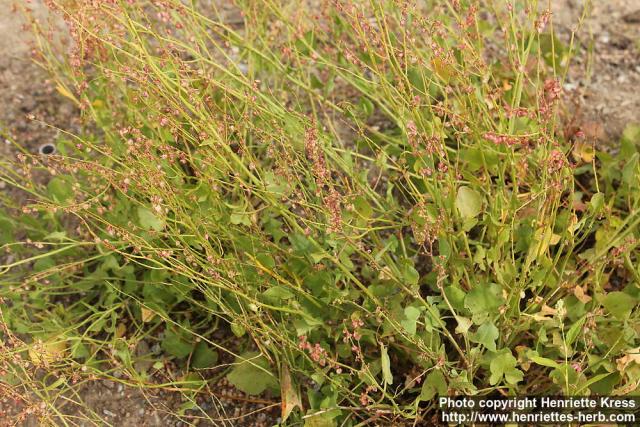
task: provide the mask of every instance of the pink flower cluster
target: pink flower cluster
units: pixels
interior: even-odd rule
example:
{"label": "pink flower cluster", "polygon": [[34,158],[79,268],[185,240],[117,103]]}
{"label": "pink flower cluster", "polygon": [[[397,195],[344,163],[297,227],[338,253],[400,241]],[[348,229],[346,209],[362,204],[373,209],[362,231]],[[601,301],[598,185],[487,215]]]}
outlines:
{"label": "pink flower cluster", "polygon": [[493,132],[486,132],[483,136],[485,139],[497,145],[504,145],[508,146],[521,145],[526,145],[524,144],[529,141],[527,137],[512,135],[500,134]]}
{"label": "pink flower cluster", "polygon": [[364,322],[359,319],[353,319],[351,323],[354,332],[350,332],[346,327],[343,330],[343,342],[347,342],[352,339],[356,341],[361,340],[361,335],[358,330],[360,327],[364,326]]}
{"label": "pink flower cluster", "polygon": [[375,391],[377,387],[373,386],[369,386],[361,393],[360,398],[360,402],[362,406],[368,406],[369,404],[372,400],[369,396],[369,393]]}
{"label": "pink flower cluster", "polygon": [[567,165],[567,161],[564,154],[558,150],[552,150],[549,155],[547,162],[547,169],[549,173],[554,173],[559,171]]}
{"label": "pink flower cluster", "polygon": [[313,345],[307,341],[307,335],[303,335],[299,337],[299,342],[298,347],[302,350],[308,351],[312,360],[313,360],[323,367],[327,365],[330,361],[327,351],[321,347],[319,343],[313,344]]}

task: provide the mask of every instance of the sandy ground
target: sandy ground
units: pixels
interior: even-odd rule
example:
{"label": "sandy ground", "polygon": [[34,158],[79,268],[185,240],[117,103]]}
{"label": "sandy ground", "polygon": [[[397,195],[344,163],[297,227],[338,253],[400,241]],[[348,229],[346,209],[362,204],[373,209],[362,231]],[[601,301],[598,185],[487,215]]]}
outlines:
{"label": "sandy ground", "polygon": [[615,145],[627,124],[640,122],[640,99],[637,95],[640,84],[640,1],[636,0],[552,0],[553,19],[556,30],[564,41],[568,40],[570,31],[577,27],[584,9],[588,7],[589,15],[582,23],[580,31],[576,34],[576,40],[581,47],[571,67],[564,86],[569,103],[575,103],[570,108],[574,120],[587,134],[600,142]]}
{"label": "sandy ground", "polygon": [[[577,39],[582,47],[565,83],[565,89],[571,104],[568,109],[576,122],[590,137],[614,145],[627,123],[640,122],[640,99],[637,95],[640,84],[640,0],[608,0],[592,2],[592,17],[586,19]],[[32,114],[57,127],[73,131],[79,126],[76,112],[71,104],[58,94],[44,72],[31,62],[28,32],[22,30],[20,16],[11,12],[12,0],[0,0],[0,131],[7,131],[11,137],[27,146],[30,151],[36,152],[39,146],[55,139],[56,131],[26,118]],[[176,395],[164,392],[146,393],[107,381],[97,381],[80,388],[78,392],[90,411],[67,403],[65,411],[80,417],[88,416],[93,422],[77,420],[79,425],[156,426],[187,425],[169,413],[176,411],[182,402]],[[585,4],[585,0],[552,0],[554,24],[564,40],[576,25]],[[258,410],[266,405],[227,398],[224,403],[228,416],[238,415],[249,410]],[[6,396],[0,396],[0,425],[12,425],[11,415],[20,409],[20,405]],[[248,419],[218,425],[265,425],[278,414],[277,408]],[[0,156],[9,156],[14,154],[10,145],[0,142]],[[45,16],[39,1],[34,1],[33,6],[41,17]],[[219,391],[233,395],[233,390],[226,390],[223,383]],[[202,402],[205,409],[213,406],[212,402]],[[30,425],[38,425],[33,419]]]}
{"label": "sandy ground", "polygon": [[[23,28],[24,23],[21,14],[12,10],[13,0],[0,0],[0,129],[8,132],[10,137],[19,141],[35,152],[41,144],[54,141],[56,131],[36,121],[28,120],[28,115],[32,114],[39,118],[45,118],[52,126],[72,130],[77,126],[77,119],[72,105],[59,96],[43,71],[30,61],[30,52],[32,48],[29,43],[30,38],[27,30]],[[40,12],[36,15],[41,19],[45,19],[46,15],[41,8],[35,8]],[[3,147],[6,154],[9,147]]]}

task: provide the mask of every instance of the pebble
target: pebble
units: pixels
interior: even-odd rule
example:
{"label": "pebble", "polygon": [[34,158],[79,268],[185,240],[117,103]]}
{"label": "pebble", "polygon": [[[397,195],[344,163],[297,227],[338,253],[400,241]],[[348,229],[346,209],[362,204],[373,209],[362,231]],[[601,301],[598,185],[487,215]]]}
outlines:
{"label": "pebble", "polygon": [[116,416],[116,414],[106,409],[103,409],[103,414],[107,416],[114,417]]}

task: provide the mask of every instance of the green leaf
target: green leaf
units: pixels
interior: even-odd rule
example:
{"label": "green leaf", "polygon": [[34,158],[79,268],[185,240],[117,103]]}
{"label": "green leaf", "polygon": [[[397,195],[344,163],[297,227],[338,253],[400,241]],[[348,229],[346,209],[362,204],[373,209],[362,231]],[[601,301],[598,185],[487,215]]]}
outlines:
{"label": "green leaf", "polygon": [[420,311],[417,307],[409,306],[404,309],[405,320],[400,321],[400,323],[407,332],[413,337],[416,333],[417,325],[417,321],[420,315]]}
{"label": "green leaf", "polygon": [[260,253],[256,255],[256,259],[262,266],[271,270],[275,269],[276,263],[274,259],[271,255],[264,253]]}
{"label": "green leaf", "polygon": [[444,288],[445,295],[451,304],[454,309],[461,311],[465,310],[464,304],[464,300],[466,296],[465,292],[457,286],[451,285],[453,286],[448,286]]}
{"label": "green leaf", "polygon": [[456,316],[457,325],[455,329],[455,332],[462,335],[466,335],[473,324],[473,322],[469,319],[465,317],[460,316]]}
{"label": "green leaf", "polygon": [[288,240],[289,240],[294,251],[299,254],[304,255],[308,252],[308,250],[312,248],[312,243],[303,235],[299,233],[296,233],[287,235]]}
{"label": "green leaf", "polygon": [[231,214],[229,220],[231,224],[236,225],[243,225],[250,226],[251,224],[251,220],[250,215],[244,212],[242,212],[238,211]]}
{"label": "green leaf", "polygon": [[327,412],[323,411],[315,415],[305,418],[304,427],[333,427],[337,426],[337,421],[334,419],[341,414],[339,410],[332,410]]}
{"label": "green leaf", "polygon": [[69,199],[73,198],[73,191],[70,184],[62,176],[58,176],[51,179],[47,185],[47,189],[50,196],[55,200],[59,202],[64,202]]}
{"label": "green leaf", "polygon": [[365,117],[369,117],[374,111],[375,107],[372,101],[367,98],[368,97],[362,96],[359,101],[360,107],[363,110]]}
{"label": "green leaf", "polygon": [[85,344],[79,340],[78,339],[71,347],[71,354],[73,358],[79,358],[84,359],[90,356],[90,354],[89,350]]}
{"label": "green leaf", "polygon": [[[153,282],[145,285],[142,290],[145,303],[155,303],[154,308],[164,309],[176,301],[175,288],[166,284],[158,282]],[[151,273],[148,277],[152,277]]]}
{"label": "green leaf", "polygon": [[264,231],[269,234],[273,238],[275,243],[279,243],[280,240],[288,234],[283,232],[283,223],[274,218],[270,212],[264,211],[262,218]]}
{"label": "green leaf", "polygon": [[576,391],[586,388],[585,385],[585,377],[583,373],[579,372],[569,363],[564,363],[552,371],[549,375],[553,382],[562,388],[563,392],[568,395],[577,395]]}
{"label": "green leaf", "polygon": [[309,255],[314,264],[318,264],[321,260],[326,258],[329,256],[326,252],[322,251],[324,252],[318,252],[310,253]]}
{"label": "green leaf", "polygon": [[314,30],[310,30],[305,33],[299,37],[297,39],[294,43],[296,51],[300,52],[303,55],[307,55],[311,50],[315,48],[317,44],[316,40],[314,36]]}
{"label": "green leaf", "polygon": [[480,326],[476,332],[470,334],[469,339],[472,342],[478,343],[483,345],[487,349],[496,352],[496,341],[499,336],[499,332],[496,326],[492,323],[485,323]]}
{"label": "green leaf", "polygon": [[605,201],[605,197],[603,193],[599,192],[592,195],[590,202],[590,208],[593,212],[597,213],[598,212],[604,207]]}
{"label": "green leaf", "polygon": [[574,322],[566,334],[566,345],[570,347],[579,335],[582,330],[584,324],[586,320],[586,315],[581,317],[578,321]]}
{"label": "green leaf", "polygon": [[602,304],[606,310],[612,314],[616,319],[622,320],[626,319],[630,314],[636,303],[635,298],[623,292],[617,291],[610,292],[603,298]]}
{"label": "green leaf", "polygon": [[0,245],[1,245],[14,241],[14,226],[12,222],[8,219],[2,216],[2,212],[0,210]]}
{"label": "green leaf", "polygon": [[64,231],[58,231],[50,233],[46,236],[45,236],[44,240],[50,240],[63,241],[67,239],[68,239],[67,233]]}
{"label": "green leaf", "polygon": [[457,209],[462,217],[466,219],[470,218],[474,218],[479,215],[482,209],[482,198],[480,194],[474,190],[466,186],[461,186],[458,190],[455,203]]}
{"label": "green leaf", "polygon": [[161,231],[164,227],[165,223],[162,219],[157,217],[152,211],[144,207],[140,206],[137,208],[137,212],[140,226],[146,230],[150,230]]}
{"label": "green leaf", "polygon": [[626,126],[623,132],[622,137],[623,142],[626,142],[637,145],[640,145],[640,125],[636,123],[631,123]]}
{"label": "green leaf", "polygon": [[280,302],[283,300],[289,299],[293,297],[294,293],[285,287],[281,286],[274,286],[263,292],[263,296],[267,299],[274,302]]}
{"label": "green leaf", "polygon": [[385,346],[381,344],[381,363],[384,383],[389,384],[393,384],[393,376],[390,367],[390,359],[387,350]]}
{"label": "green leaf", "polygon": [[245,335],[246,331],[246,329],[240,323],[236,322],[232,322],[230,326],[232,333],[237,337],[241,337]]}
{"label": "green leaf", "polygon": [[523,380],[524,376],[523,372],[517,368],[513,368],[508,370],[504,372],[505,379],[507,383],[514,385]]}
{"label": "green leaf", "polygon": [[402,272],[402,277],[406,284],[414,286],[418,284],[420,276],[417,270],[413,267],[412,263],[408,260],[404,260],[404,262],[400,266],[401,274]]}
{"label": "green leaf", "polygon": [[275,194],[276,195],[281,197],[288,193],[288,183],[280,177],[276,177],[274,173],[269,171],[264,174],[264,183],[265,181],[267,191]]}
{"label": "green leaf", "polygon": [[56,266],[56,262],[51,258],[53,257],[45,257],[38,259],[33,265],[33,269],[35,272],[39,272],[47,270],[52,268]]}
{"label": "green leaf", "polygon": [[550,34],[549,32],[545,32],[539,35],[540,47],[541,54],[542,57],[549,67],[554,67],[554,64],[561,64],[566,57],[568,48],[557,38],[555,34]]}
{"label": "green leaf", "polygon": [[161,344],[162,349],[169,354],[178,358],[183,358],[189,355],[193,348],[193,344],[186,338],[184,333],[167,330],[165,333],[165,337]]}
{"label": "green leaf", "polygon": [[262,393],[268,388],[277,388],[277,382],[276,378],[269,369],[268,361],[259,352],[247,352],[236,359],[234,367],[227,376],[227,380],[239,390],[250,395],[256,395]]}
{"label": "green leaf", "polygon": [[113,254],[112,254],[105,257],[104,258],[101,264],[100,268],[105,272],[110,270],[114,272],[116,272],[120,267],[118,260]]}
{"label": "green leaf", "polygon": [[435,369],[428,374],[423,383],[420,396],[420,400],[429,401],[433,399],[436,395],[440,396],[447,395],[448,391],[448,388],[446,380],[441,370]]}
{"label": "green leaf", "polygon": [[218,353],[210,348],[205,342],[201,341],[197,345],[194,351],[193,356],[191,362],[192,367],[199,369],[209,368],[215,366],[218,360]]}
{"label": "green leaf", "polygon": [[438,248],[440,256],[446,258],[444,259],[448,259],[451,255],[452,251],[451,249],[451,245],[447,238],[443,236],[439,236],[438,239]]}
{"label": "green leaf", "polygon": [[355,209],[363,218],[368,219],[373,215],[373,210],[371,206],[366,199],[362,195],[355,198],[354,205]]}
{"label": "green leaf", "polygon": [[623,181],[627,184],[632,185],[637,183],[637,173],[640,156],[636,151],[626,163],[622,171],[622,175]]}
{"label": "green leaf", "polygon": [[517,364],[517,360],[511,353],[510,349],[504,349],[493,358],[490,363],[490,369],[491,375],[489,381],[491,385],[496,385],[504,378],[507,383],[515,385],[516,384],[523,379],[523,372],[516,368]]}
{"label": "green leaf", "polygon": [[471,311],[472,315],[472,319],[474,323],[479,325],[484,323],[489,320],[491,316],[495,315],[503,300],[500,286],[492,283],[490,284],[477,284],[466,296],[464,302],[465,307]]}
{"label": "green leaf", "polygon": [[560,364],[555,361],[551,359],[539,356],[538,356],[536,352],[531,352],[534,354],[529,354],[527,355],[528,359],[535,363],[539,365],[548,367],[557,368],[561,366]]}

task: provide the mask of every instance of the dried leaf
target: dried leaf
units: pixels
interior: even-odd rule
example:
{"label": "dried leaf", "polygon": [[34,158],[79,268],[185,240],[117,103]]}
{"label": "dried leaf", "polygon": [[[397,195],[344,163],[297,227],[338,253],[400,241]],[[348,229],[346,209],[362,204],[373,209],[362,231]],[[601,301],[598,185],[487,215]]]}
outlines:
{"label": "dried leaf", "polygon": [[592,299],[593,298],[587,295],[586,295],[583,288],[579,286],[576,286],[573,291],[574,295],[578,300],[584,304],[589,303]]}
{"label": "dried leaf", "polygon": [[126,325],[123,323],[119,323],[116,328],[115,334],[117,338],[123,337],[125,335],[126,331]]}
{"label": "dried leaf", "polygon": [[146,323],[150,321],[155,317],[156,313],[153,311],[144,307],[141,307],[141,313],[142,321]]}
{"label": "dried leaf", "polygon": [[281,385],[281,409],[282,413],[281,415],[283,424],[285,422],[295,407],[297,407],[302,411],[304,411],[303,405],[298,391],[296,387],[294,387],[290,372],[286,364],[283,364],[281,374],[280,387]]}
{"label": "dried leaf", "polygon": [[64,86],[62,84],[58,84],[56,87],[57,91],[63,96],[71,100],[77,105],[79,105],[79,103],[75,96]]}
{"label": "dried leaf", "polygon": [[28,353],[33,363],[37,365],[41,363],[48,364],[60,360],[64,357],[67,348],[66,341],[52,339],[43,343],[34,345],[33,347],[29,348]]}
{"label": "dried leaf", "polygon": [[630,363],[634,363],[640,365],[640,347],[636,348],[627,350],[626,354],[622,357],[617,359],[616,363],[618,371],[623,373]]}
{"label": "dried leaf", "polygon": [[591,163],[595,156],[595,150],[592,144],[585,142],[579,142],[574,146],[573,153],[575,159],[581,161],[585,163]]}

